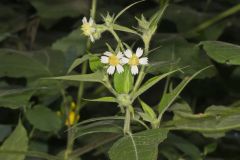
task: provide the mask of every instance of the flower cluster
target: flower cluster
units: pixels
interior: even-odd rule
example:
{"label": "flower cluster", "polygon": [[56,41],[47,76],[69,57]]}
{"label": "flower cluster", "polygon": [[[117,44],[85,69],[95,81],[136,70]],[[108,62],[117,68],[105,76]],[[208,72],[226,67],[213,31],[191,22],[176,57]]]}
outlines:
{"label": "flower cluster", "polygon": [[82,20],[82,24],[83,23],[81,27],[81,31],[82,30],[84,35],[90,37],[90,39],[93,43],[94,41],[94,33],[96,32],[95,23],[93,19],[91,17],[88,22],[86,17],[85,16]]}
{"label": "flower cluster", "polygon": [[122,73],[124,70],[123,65],[128,64],[131,68],[131,73],[134,75],[138,74],[139,71],[138,66],[141,65],[147,65],[148,63],[148,58],[146,57],[139,58],[143,55],[143,51],[142,48],[137,48],[136,53],[134,53],[129,49],[125,50],[123,55],[121,51],[116,54],[109,52],[108,51],[104,53],[104,56],[101,56],[101,62],[105,64],[108,64],[109,66],[107,70],[107,73],[111,75],[117,70],[118,73]]}
{"label": "flower cluster", "polygon": [[71,102],[68,113],[66,117],[64,115],[64,113],[60,111],[57,112],[57,115],[61,117],[63,117],[67,118],[65,120],[65,124],[66,126],[70,126],[74,125],[74,123],[78,121],[80,117],[75,111],[76,111],[76,104],[75,102]]}

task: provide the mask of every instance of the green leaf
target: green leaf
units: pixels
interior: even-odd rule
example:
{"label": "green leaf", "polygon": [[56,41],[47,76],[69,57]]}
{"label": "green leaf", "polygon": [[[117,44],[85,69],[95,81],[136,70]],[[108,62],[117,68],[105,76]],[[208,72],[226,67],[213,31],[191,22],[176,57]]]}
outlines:
{"label": "green leaf", "polygon": [[185,32],[190,30],[198,25],[209,17],[205,12],[199,12],[195,10],[191,7],[186,6],[182,5],[171,4],[167,9],[165,15],[164,13],[164,18],[170,20],[170,21],[175,23],[179,32]]}
{"label": "green leaf", "polygon": [[5,76],[14,77],[18,78],[19,77],[27,77],[45,76],[49,75],[49,72],[45,66],[35,59],[26,53],[14,50],[2,49],[0,51],[0,77]]}
{"label": "green leaf", "polygon": [[116,30],[125,32],[129,33],[133,33],[134,34],[139,35],[136,31],[131,29],[127,27],[116,24],[113,24],[113,29]]}
{"label": "green leaf", "polygon": [[[163,73],[180,68],[188,66],[185,70],[184,68],[184,73],[180,73],[180,72],[173,75],[174,77],[178,77],[183,78],[187,76],[191,76],[192,75],[201,69],[210,65],[212,65],[212,63],[206,54],[202,53],[198,45],[191,43],[188,42],[181,37],[179,37],[168,35],[164,35],[167,37],[162,37],[160,41],[156,42],[156,46],[162,46],[157,49],[149,54],[149,59],[150,65],[147,71],[150,73],[156,74]],[[209,78],[215,76],[217,72],[215,68],[213,67],[196,78],[199,78],[197,79]]]}
{"label": "green leaf", "polygon": [[150,19],[150,27],[149,25],[150,29],[153,29],[154,31],[154,33],[156,29],[158,25],[158,24],[162,17],[165,12],[166,8],[167,10],[168,4],[169,3],[166,3],[162,6],[161,7]]}
{"label": "green leaf", "polygon": [[17,109],[22,107],[26,107],[27,106],[32,95],[34,91],[31,89],[12,89],[8,90],[0,90],[0,107],[6,107],[12,109]]}
{"label": "green leaf", "polygon": [[63,76],[57,77],[47,78],[49,79],[62,80],[73,81],[77,81],[92,82],[97,82],[102,83],[104,78],[104,76],[102,72],[99,71],[94,73],[89,74],[75,75]]}
{"label": "green leaf", "polygon": [[167,138],[168,130],[162,129],[152,129],[145,131],[141,132],[131,135],[126,136],[117,141],[112,147],[109,152],[110,159],[113,160],[121,160],[125,159],[132,160],[153,160],[157,159],[158,151],[158,147],[159,143],[160,143]]}
{"label": "green leaf", "polygon": [[99,133],[122,133],[122,127],[118,125],[113,123],[113,121],[100,121],[102,122],[97,122],[93,123],[83,126],[78,127],[76,128],[77,130],[75,136],[75,138],[78,138],[85,135]]}
{"label": "green leaf", "polygon": [[193,144],[188,141],[188,140],[181,137],[173,134],[169,134],[168,139],[167,138],[166,143],[170,143],[171,144],[180,150],[185,154],[183,155],[188,155],[190,159],[198,160],[202,160],[201,155],[201,153],[199,149]]}
{"label": "green leaf", "polygon": [[114,77],[113,84],[114,82],[114,87],[118,93],[127,93],[125,94],[129,93],[129,92],[132,88],[133,87],[134,79],[133,75],[131,73],[129,66],[124,66],[124,72],[122,73],[117,73],[117,71],[114,75]]}
{"label": "green leaf", "polygon": [[59,50],[65,53],[72,51],[71,52],[75,51],[77,56],[85,54],[86,46],[86,39],[87,38],[83,37],[82,32],[80,29],[75,29],[77,30],[73,30],[69,35],[58,40],[52,44],[52,49],[57,50]]}
{"label": "green leaf", "polygon": [[205,156],[210,153],[214,152],[217,148],[218,145],[217,142],[213,142],[215,143],[211,143],[205,146],[204,148],[204,152],[203,153]]}
{"label": "green leaf", "polygon": [[83,99],[87,101],[98,102],[110,102],[117,103],[117,99],[114,97],[100,97],[102,98],[92,99]]}
{"label": "green leaf", "polygon": [[144,102],[139,98],[139,101],[145,113],[149,115],[152,119],[156,119],[156,115],[154,111],[149,105]]}
{"label": "green leaf", "polygon": [[74,61],[70,67],[69,68],[67,73],[69,73],[75,68],[81,64],[89,59],[91,59],[89,58],[93,55],[88,54],[86,55],[85,55],[80,58],[78,58],[75,60]]}
{"label": "green leaf", "polygon": [[[15,129],[12,133],[4,142],[0,148],[0,152],[2,149],[3,153],[5,149],[6,150],[11,151],[11,150],[16,151],[21,151],[26,152],[28,148],[28,140],[27,133],[24,127],[21,122],[20,120],[19,123]],[[0,159],[5,160],[23,160],[25,159],[25,155],[21,155],[7,154],[1,153],[0,155]]]}
{"label": "green leaf", "polygon": [[134,93],[133,94],[132,99],[134,99],[138,97],[138,96],[142,94],[147,90],[157,83],[161,80],[170,75],[176,72],[177,71],[179,70],[175,70],[158,76],[156,76],[150,79],[146,82]]}
{"label": "green leaf", "polygon": [[189,109],[185,107],[181,107],[180,111],[178,107],[180,106],[172,108],[172,109],[174,113],[174,117],[173,121],[170,121],[165,124],[167,126],[171,126],[170,128],[174,130],[182,130],[195,131],[203,133],[203,135],[207,137],[218,138],[224,136],[224,133],[231,130],[238,129],[240,128],[240,124],[238,123],[240,119],[240,108],[238,107],[233,107],[213,106],[209,107],[205,112],[205,113],[194,114],[189,112]]}
{"label": "green leaf", "polygon": [[134,3],[133,3],[130,5],[126,7],[118,13],[115,17],[113,21],[113,23],[125,12],[130,8],[135,5],[141,2],[145,1],[146,0],[142,0],[138,1]]}
{"label": "green leaf", "polygon": [[89,9],[87,8],[89,7],[88,4],[81,0],[74,0],[70,1],[66,0],[52,0],[49,4],[49,1],[47,0],[40,0],[42,1],[36,0],[28,0],[33,6],[37,11],[38,16],[40,16],[42,20],[41,22],[49,22],[46,24],[47,23],[43,23],[48,26],[50,26],[55,23],[58,20],[61,18],[68,17],[76,17],[81,15],[82,14],[86,14]]}
{"label": "green leaf", "polygon": [[190,77],[187,77],[183,80],[182,81],[177,87],[168,93],[164,93],[160,102],[158,106],[157,107],[159,112],[159,116],[160,115],[162,116],[164,113],[173,102],[178,96],[181,92],[186,86],[189,82],[202,72],[207,69],[211,67],[207,67],[205,68],[200,70]]}
{"label": "green leaf", "polygon": [[58,131],[61,127],[62,123],[60,119],[55,112],[52,111],[48,108],[44,106],[36,106],[32,109],[27,110],[26,115],[26,116],[28,120],[34,127],[35,128],[44,131],[50,132],[54,132]]}
{"label": "green leaf", "polygon": [[44,50],[40,50],[32,52],[24,52],[16,50],[4,49],[0,49],[0,77],[2,76],[6,76],[10,77],[19,78],[25,77],[29,80],[35,80],[36,78],[60,75],[66,73],[66,68],[69,66],[66,66],[66,62],[64,54],[58,51],[54,51],[49,49]]}
{"label": "green leaf", "polygon": [[200,43],[203,47],[209,57],[210,57],[214,60],[220,63],[232,65],[240,65],[240,54],[239,56],[240,50],[240,46],[228,43],[217,41],[204,41]]}
{"label": "green leaf", "polygon": [[103,68],[104,64],[103,66],[103,63],[101,63],[100,58],[97,56],[94,56],[90,57],[89,61],[90,69],[94,72],[95,72],[100,69]]}

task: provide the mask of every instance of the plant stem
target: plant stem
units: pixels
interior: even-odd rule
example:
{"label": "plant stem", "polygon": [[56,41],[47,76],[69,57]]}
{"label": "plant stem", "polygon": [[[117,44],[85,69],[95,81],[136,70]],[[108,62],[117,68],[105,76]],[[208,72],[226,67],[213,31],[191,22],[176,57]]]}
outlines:
{"label": "plant stem", "polygon": [[123,52],[124,50],[124,48],[122,43],[119,37],[116,32],[112,29],[109,29],[109,32],[113,35],[117,42],[120,46],[120,47],[122,50]]}
{"label": "plant stem", "polygon": [[126,112],[124,124],[124,133],[125,135],[130,133],[131,132],[130,128],[131,116],[131,114],[128,106],[126,109]]}
{"label": "plant stem", "polygon": [[187,35],[191,35],[201,31],[209,27],[214,24],[220,20],[221,20],[240,11],[240,4],[237,5],[227,10],[212,18],[202,23],[195,28],[190,31],[185,34]]}
{"label": "plant stem", "polygon": [[[68,128],[68,132],[67,147],[65,153],[64,159],[67,160],[69,156],[72,152],[74,144],[75,130],[76,129],[71,129],[71,125],[69,123]],[[81,106],[82,98],[84,91],[84,82],[80,82],[78,91],[77,102],[77,107],[75,111],[75,115],[79,114],[80,110],[81,110]],[[95,17],[97,4],[97,0],[92,0],[92,3],[90,16],[94,19]],[[84,62],[82,66],[82,69],[81,74],[85,74],[87,71],[87,62]],[[91,46],[91,43],[89,39],[88,40],[86,45],[87,50],[90,50]],[[75,118],[74,126],[77,122],[77,121]]]}

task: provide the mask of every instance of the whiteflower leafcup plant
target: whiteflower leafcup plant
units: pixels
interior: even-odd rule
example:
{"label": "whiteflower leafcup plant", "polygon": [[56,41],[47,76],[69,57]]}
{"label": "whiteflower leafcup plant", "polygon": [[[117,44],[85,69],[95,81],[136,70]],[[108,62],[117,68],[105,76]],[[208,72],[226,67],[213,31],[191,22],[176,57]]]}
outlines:
{"label": "whiteflower leafcup plant", "polygon": [[[124,122],[122,128],[123,138],[119,139],[111,148],[109,151],[109,156],[111,160],[121,160],[125,159],[130,160],[157,160],[158,150],[157,152],[158,144],[167,138],[169,129],[161,127],[162,115],[177,97],[189,81],[205,69],[199,71],[191,77],[187,77],[174,89],[168,91],[169,84],[165,85],[167,89],[158,105],[156,109],[151,107],[141,100],[139,96],[149,89],[161,80],[179,71],[185,70],[181,68],[167,72],[149,79],[145,79],[147,72],[148,65],[150,65],[148,58],[151,40],[157,29],[157,26],[169,3],[164,3],[156,13],[148,20],[142,15],[141,19],[136,18],[139,26],[134,30],[122,25],[117,24],[117,20],[126,10],[139,2],[137,2],[124,9],[114,17],[109,14],[102,16],[104,23],[99,24],[94,21],[94,15],[88,18],[84,17],[82,21],[81,31],[89,39],[91,43],[88,43],[88,53],[81,58],[77,59],[70,68],[69,73],[78,65],[89,63],[91,68],[94,73],[75,75],[71,75],[52,78],[54,79],[80,81],[81,83],[86,82],[97,82],[105,86],[110,92],[112,96],[96,98],[97,99],[84,99],[90,103],[91,101],[98,102],[105,102],[116,103],[119,107],[121,112],[121,116],[107,117],[102,117],[84,122],[77,123],[68,129],[73,135],[73,137],[77,137],[92,133],[90,132],[79,134],[85,130],[80,127],[91,122],[102,125],[101,120],[123,120]],[[98,40],[104,41],[101,36],[104,32],[108,32],[112,34],[117,43],[115,47],[112,43],[107,43],[105,51],[99,54],[92,54],[90,51],[90,47]],[[142,39],[143,46],[133,47],[123,42],[117,33],[117,30],[138,36]],[[136,128],[136,124],[140,127],[142,131],[138,133],[132,129],[131,124],[133,123]],[[140,110],[135,107],[136,101],[141,105],[142,109]],[[108,126],[101,131],[95,130],[93,132],[108,132]]]}
{"label": "whiteflower leafcup plant", "polygon": [[[177,130],[195,131],[206,137],[218,138],[224,136],[226,132],[235,129],[239,130],[240,108],[236,104],[229,107],[219,106],[210,106],[203,113],[194,114],[191,108],[179,95],[189,82],[204,72],[211,70],[212,66],[204,65],[187,76],[183,74],[191,65],[175,67],[170,62],[166,69],[153,75],[149,72],[159,66],[152,63],[149,54],[160,48],[154,48],[152,43],[159,24],[168,6],[168,0],[161,0],[160,6],[152,15],[147,18],[143,15],[131,18],[136,21],[136,26],[129,27],[119,24],[118,19],[130,8],[145,1],[139,1],[128,6],[116,14],[101,15],[101,20],[96,18],[97,0],[92,0],[90,15],[81,19],[82,23],[74,34],[74,38],[82,36],[88,41],[78,42],[87,47],[83,54],[72,62],[66,74],[49,74],[33,85],[50,83],[50,86],[59,91],[62,98],[57,97],[61,102],[60,106],[56,112],[52,112],[49,108],[40,105],[33,107],[30,103],[23,110],[24,117],[33,127],[29,137],[33,136],[35,129],[55,135],[66,137],[66,147],[60,151],[54,151],[55,155],[50,155],[45,152],[37,152],[28,150],[28,135],[21,121],[11,135],[5,140],[0,148],[0,160],[23,160],[28,156],[51,160],[79,160],[85,153],[96,150],[107,155],[110,160],[157,160],[161,157],[165,157],[170,160],[176,160],[176,156],[172,155],[172,151],[179,150],[184,153],[183,157],[177,159],[191,159],[198,160],[205,159],[206,155],[216,149],[216,144],[211,144],[205,147],[203,153],[194,145],[173,133]],[[215,41],[204,41],[193,47],[195,51],[206,51],[209,56],[220,63],[228,63],[234,65],[240,65],[234,57],[238,57],[240,52],[239,47],[231,44]],[[100,110],[103,103],[107,103],[111,106],[117,108],[117,114],[86,119],[81,114],[82,109],[93,103],[97,103]],[[152,98],[156,101],[156,105],[148,105],[146,97],[142,95],[153,88],[157,84],[164,84]],[[196,35],[199,30],[217,20],[225,14],[234,13],[237,9],[234,8],[188,33],[182,33],[182,36]],[[51,56],[40,57],[41,61],[47,60],[47,65],[51,67]],[[77,93],[68,93],[70,86],[77,87]],[[99,52],[94,46],[99,42],[104,45]],[[91,90],[94,86],[94,93],[88,98],[89,94],[85,94],[87,89]],[[131,43],[122,36],[121,32],[131,37]],[[172,78],[178,75],[178,83],[172,83]],[[91,138],[92,134],[98,134],[102,136]],[[51,101],[48,95],[44,98],[47,102]],[[38,88],[30,92],[38,93]],[[172,51],[178,45],[173,47],[168,50]],[[218,56],[222,51],[224,56]],[[105,35],[110,36],[106,41]],[[165,83],[158,83],[163,79]],[[89,87],[89,83],[93,83],[93,86]],[[44,66],[43,73],[47,70]],[[167,117],[166,112],[171,113]],[[185,158],[186,154],[191,158]],[[28,93],[29,89],[23,92]],[[8,101],[7,96],[4,102]],[[196,58],[191,60],[195,62]]]}

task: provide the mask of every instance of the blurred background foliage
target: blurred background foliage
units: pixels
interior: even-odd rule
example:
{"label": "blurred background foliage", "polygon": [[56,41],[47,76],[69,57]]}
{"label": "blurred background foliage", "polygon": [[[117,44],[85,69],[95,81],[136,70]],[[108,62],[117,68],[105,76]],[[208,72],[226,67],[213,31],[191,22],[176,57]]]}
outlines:
{"label": "blurred background foliage", "polygon": [[[67,92],[67,105],[70,106],[76,99],[78,84],[73,82],[63,82],[51,81],[40,78],[66,75],[69,67],[76,58],[85,54],[86,46],[86,39],[79,28],[83,16],[89,16],[90,0],[0,0],[0,143],[15,149],[40,151],[53,154],[61,154],[66,145],[65,118],[61,111],[63,89]],[[240,106],[240,55],[240,38],[239,34],[240,26],[240,13],[235,13],[215,21],[210,25],[205,26],[200,24],[212,23],[212,18],[235,6],[239,8],[240,0],[172,0],[160,24],[151,44],[152,51],[149,57],[151,66],[148,70],[149,74],[157,74],[169,71],[170,67],[175,68],[189,66],[182,74],[176,74],[172,79],[172,83],[178,83],[183,77],[194,74],[198,70],[213,64],[213,68],[203,73],[192,81],[184,90],[179,99],[174,105],[189,105],[194,113],[203,113],[208,106]],[[198,133],[175,131],[160,146],[160,159],[168,159],[172,160],[189,159],[196,160],[202,158],[214,160],[240,160],[240,134],[237,130],[206,137]],[[117,129],[108,127],[113,132],[105,134],[95,134],[77,139],[76,154],[82,155],[82,160],[96,159],[101,160],[106,159],[108,150],[114,140],[118,139]],[[137,21],[133,17],[139,17],[143,14],[148,17],[155,13],[162,2],[159,0],[148,0],[135,6],[127,11],[119,18],[118,23],[132,28],[137,26]],[[86,103],[80,114],[80,121],[96,117],[116,115],[119,111],[116,105],[105,103]],[[136,1],[134,0],[98,0],[96,23],[102,23],[101,15],[113,14]],[[160,82],[150,91],[145,93],[142,97],[148,104],[156,105],[163,91],[164,82]],[[92,49],[93,53],[101,53],[106,50],[105,41],[114,46],[117,42],[107,33],[102,35],[102,40],[97,40]],[[107,91],[99,85],[93,84],[86,84],[84,98],[108,95]],[[140,39],[128,34],[119,32],[120,36],[125,43],[142,45]],[[14,136],[23,137],[19,143],[12,145],[11,138],[15,141]],[[16,125],[18,126],[8,139],[10,142],[3,141],[10,135]],[[11,156],[12,159],[21,160],[21,156]],[[165,118],[169,119],[173,114],[167,113]],[[231,43],[232,45],[224,43],[215,42],[216,40]],[[79,66],[73,71],[77,73],[82,66]],[[79,135],[84,134],[84,129],[79,131]],[[0,155],[0,159],[6,159]],[[239,116],[235,122],[240,120]],[[231,47],[226,49],[226,45]],[[25,138],[28,134],[29,139]],[[18,122],[20,118],[22,122]]]}

